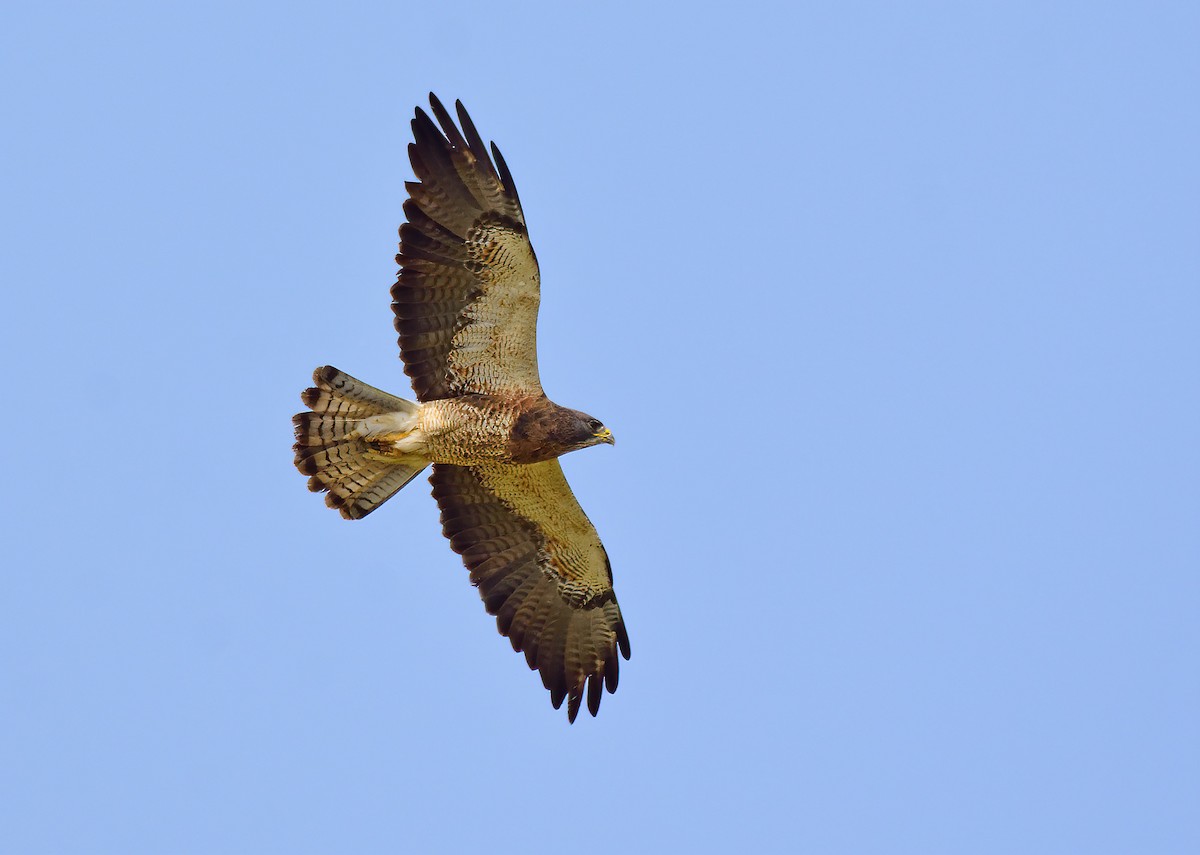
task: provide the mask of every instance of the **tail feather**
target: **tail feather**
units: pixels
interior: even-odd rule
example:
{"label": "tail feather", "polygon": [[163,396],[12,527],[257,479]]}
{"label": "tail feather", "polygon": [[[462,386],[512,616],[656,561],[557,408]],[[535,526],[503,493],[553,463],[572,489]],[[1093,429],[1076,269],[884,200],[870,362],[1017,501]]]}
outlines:
{"label": "tail feather", "polygon": [[355,438],[359,419],[350,417],[339,417],[317,412],[305,412],[293,416],[297,445],[315,449],[328,445],[339,443]]}
{"label": "tail feather", "polygon": [[372,416],[395,414],[402,418],[415,417],[420,405],[382,392],[332,367],[324,366],[314,372],[314,387],[304,390],[301,400],[313,410],[295,415],[295,465],[301,473],[309,476],[308,488],[314,492],[327,491],[326,504],[348,519],[361,519],[388,499],[420,473],[430,462],[422,457],[398,457],[359,436],[359,423]]}
{"label": "tail feather", "polygon": [[326,497],[326,504],[337,509],[346,519],[358,519],[365,516],[396,493],[420,473],[425,467],[425,462],[420,462],[409,466],[399,465],[375,464],[362,468],[356,475],[333,486]]}
{"label": "tail feather", "polygon": [[419,404],[394,396],[368,385],[331,366],[321,366],[314,371],[313,378],[315,386],[304,391],[301,396],[304,404],[317,413],[359,418],[389,412],[416,413],[419,409]]}

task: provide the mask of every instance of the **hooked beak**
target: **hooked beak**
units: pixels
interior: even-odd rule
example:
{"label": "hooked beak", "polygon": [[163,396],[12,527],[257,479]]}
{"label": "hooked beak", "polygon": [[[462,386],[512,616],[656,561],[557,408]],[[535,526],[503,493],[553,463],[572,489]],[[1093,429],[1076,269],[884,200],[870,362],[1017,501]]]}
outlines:
{"label": "hooked beak", "polygon": [[594,435],[600,442],[615,446],[615,440],[610,430],[606,427],[603,427],[598,431]]}

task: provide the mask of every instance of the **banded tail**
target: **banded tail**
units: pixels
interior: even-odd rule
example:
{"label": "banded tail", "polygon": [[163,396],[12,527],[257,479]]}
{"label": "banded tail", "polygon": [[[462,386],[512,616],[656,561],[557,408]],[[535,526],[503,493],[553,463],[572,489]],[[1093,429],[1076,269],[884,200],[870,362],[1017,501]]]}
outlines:
{"label": "banded tail", "polygon": [[422,457],[404,457],[388,452],[382,443],[369,441],[359,434],[366,432],[364,422],[374,416],[389,416],[389,423],[415,422],[420,405],[391,395],[368,385],[329,365],[314,370],[314,386],[301,393],[302,402],[312,410],[292,417],[295,428],[295,465],[300,472],[309,476],[308,487],[312,492],[329,491],[325,498],[327,506],[338,509],[345,519],[360,519],[375,509],[417,476],[430,462]]}

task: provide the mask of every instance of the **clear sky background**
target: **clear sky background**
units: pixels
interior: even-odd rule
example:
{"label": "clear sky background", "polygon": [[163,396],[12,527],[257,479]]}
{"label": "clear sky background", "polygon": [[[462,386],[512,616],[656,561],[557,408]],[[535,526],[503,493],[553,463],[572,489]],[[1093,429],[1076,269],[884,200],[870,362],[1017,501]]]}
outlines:
{"label": "clear sky background", "polygon": [[[1200,12],[1196,3],[524,4],[8,4],[0,22],[4,415],[3,573],[0,577],[0,851],[7,853],[438,853],[442,852],[1183,853],[1200,851]],[[406,395],[388,304],[412,110],[430,91],[466,101],[482,134],[503,148],[521,194],[544,276],[539,350],[548,393],[605,420],[618,444],[568,456],[563,466],[608,547],[633,646],[616,695],[572,726],[495,628],[442,535],[424,478],[361,523],[341,521],[292,468],[290,420],[314,366],[327,363]]]}

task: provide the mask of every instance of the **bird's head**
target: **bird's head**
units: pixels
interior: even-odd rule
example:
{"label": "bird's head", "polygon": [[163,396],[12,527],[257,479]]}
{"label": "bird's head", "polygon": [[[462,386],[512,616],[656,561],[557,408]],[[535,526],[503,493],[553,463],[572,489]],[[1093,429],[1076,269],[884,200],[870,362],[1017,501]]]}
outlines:
{"label": "bird's head", "polygon": [[558,422],[554,431],[556,441],[564,450],[558,453],[564,453],[600,444],[615,444],[612,432],[597,419],[583,412],[566,408],[558,408]]}
{"label": "bird's head", "polygon": [[533,463],[545,461],[576,450],[599,444],[614,444],[613,434],[599,420],[577,410],[561,407],[548,401],[544,401],[526,409],[514,422],[509,442],[509,451],[514,463]]}
{"label": "bird's head", "polygon": [[573,448],[582,448],[600,444],[616,445],[612,432],[597,419],[577,411],[572,440]]}

